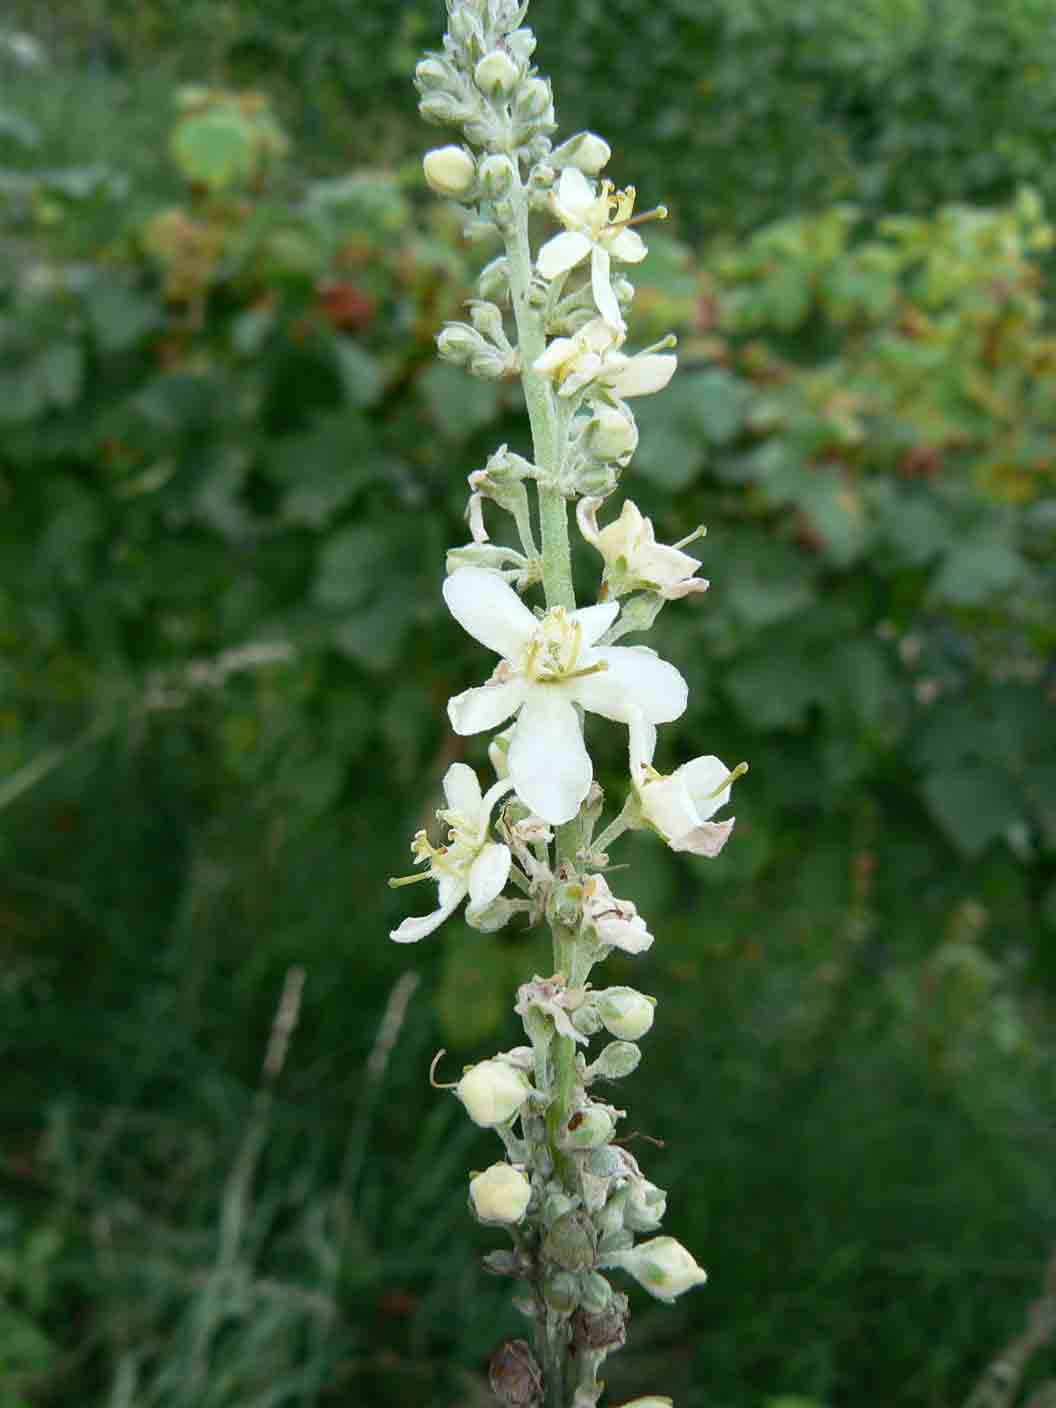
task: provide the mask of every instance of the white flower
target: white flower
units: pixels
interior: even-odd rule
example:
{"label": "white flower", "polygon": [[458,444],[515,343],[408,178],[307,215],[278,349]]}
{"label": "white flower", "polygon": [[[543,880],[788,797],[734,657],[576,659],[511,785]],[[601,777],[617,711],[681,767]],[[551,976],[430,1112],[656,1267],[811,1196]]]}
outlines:
{"label": "white flower", "polygon": [[531,1088],[524,1075],[502,1060],[485,1060],[471,1067],[456,1085],[455,1091],[473,1122],[479,1126],[488,1128],[503,1124],[515,1116],[529,1095]]}
{"label": "white flower", "polygon": [[[707,590],[710,582],[693,576],[700,565],[697,559],[681,550],[681,545],[670,546],[656,543],[652,521],[643,516],[632,500],[625,500],[619,518],[600,530],[595,516],[603,500],[588,496],[577,504],[577,520],[583,537],[602,554],[605,562],[604,579],[615,596],[636,589],[647,588],[670,600]],[[691,541],[698,533],[683,541]]]}
{"label": "white flower", "polygon": [[473,158],[463,148],[452,145],[428,151],[423,159],[423,169],[426,180],[433,191],[442,196],[458,199],[468,194],[476,182],[476,167]]}
{"label": "white flower", "polygon": [[707,1281],[706,1272],[698,1265],[690,1253],[673,1238],[661,1235],[628,1250],[609,1253],[602,1264],[620,1267],[634,1277],[645,1290],[661,1301],[672,1302],[678,1295]]}
{"label": "white flower", "polygon": [[553,381],[560,396],[569,397],[588,386],[599,387],[620,399],[658,392],[668,384],[677,366],[677,356],[668,353],[642,352],[632,357],[620,352],[625,337],[602,319],[593,319],[571,337],[554,338],[533,364],[533,368]]}
{"label": "white flower", "polygon": [[531,1195],[531,1186],[524,1174],[509,1164],[497,1163],[471,1179],[469,1188],[470,1198],[477,1217],[483,1222],[491,1224],[510,1225],[519,1222],[526,1212]]}
{"label": "white flower", "polygon": [[411,848],[418,864],[428,864],[427,873],[389,881],[390,885],[401,886],[432,877],[439,885],[439,908],[425,917],[405,919],[389,936],[396,942],[413,943],[428,935],[450,916],[468,894],[470,902],[465,916],[471,924],[475,914],[487,907],[503,891],[509,875],[512,854],[506,845],[488,841],[490,814],[496,802],[513,785],[507,780],[499,780],[482,796],[476,774],[466,764],[456,763],[449,768],[442,783],[448,808],[437,811],[437,817],[449,827],[447,845],[432,847],[424,830],[417,833]]}
{"label": "white flower", "polygon": [[655,727],[641,719],[634,719],[630,726],[631,776],[644,822],[661,835],[671,849],[711,858],[719,854],[733,829],[735,818],[719,822],[710,821],[711,816],[729,801],[731,783],[748,769],[743,762],[732,772],[714,755],[698,757],[666,777],[651,767],[656,739]]}
{"label": "white flower", "polygon": [[633,953],[643,952],[651,946],[654,939],[633,903],[614,898],[603,876],[595,873],[583,883],[583,912],[586,923],[594,929],[600,942]]}
{"label": "white flower", "polygon": [[575,705],[620,723],[639,715],[653,724],[677,719],[686,707],[688,688],[680,672],[645,647],[597,647],[595,643],[619,614],[616,602],[569,611],[555,606],[538,620],[509,585],[485,569],[464,566],[445,579],[443,593],[451,613],[470,634],[504,658],[487,684],[453,697],[447,706],[452,726],[462,736],[497,728],[516,713],[507,758],[510,779],[524,805],[551,824],[568,823],[577,813],[592,783],[593,772]]}
{"label": "white flower", "polygon": [[614,328],[623,330],[624,324],[611,281],[611,256],[628,263],[639,263],[647,254],[646,245],[636,231],[628,227],[634,203],[635,193],[633,187],[616,194],[611,182],[604,180],[598,192],[584,174],[575,165],[563,168],[556,190],[551,193],[552,210],[565,226],[565,231],[549,239],[538,252],[539,273],[548,281],[568,272],[589,257],[591,264],[591,284],[595,303],[604,320]]}

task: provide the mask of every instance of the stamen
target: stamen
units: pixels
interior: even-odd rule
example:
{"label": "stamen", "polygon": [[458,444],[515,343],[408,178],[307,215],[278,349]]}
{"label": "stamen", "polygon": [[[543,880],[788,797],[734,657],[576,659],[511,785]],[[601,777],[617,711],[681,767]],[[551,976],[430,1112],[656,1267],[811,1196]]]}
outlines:
{"label": "stamen", "polygon": [[747,762],[741,761],[732,771],[728,773],[724,780],[716,787],[710,793],[706,794],[706,799],[714,798],[739,778],[744,775],[749,771],[749,766]]}
{"label": "stamen", "polygon": [[699,525],[696,529],[683,539],[673,545],[677,549],[681,550],[695,541],[706,536],[707,530],[706,525]]}
{"label": "stamen", "polygon": [[390,888],[399,888],[414,884],[431,878],[427,871],[421,874],[399,877],[390,877],[387,882]]}
{"label": "stamen", "polygon": [[631,228],[638,225],[656,220],[664,220],[668,218],[669,212],[666,206],[660,205],[650,211],[644,212],[629,218],[613,222],[609,227],[610,229],[625,228]]}

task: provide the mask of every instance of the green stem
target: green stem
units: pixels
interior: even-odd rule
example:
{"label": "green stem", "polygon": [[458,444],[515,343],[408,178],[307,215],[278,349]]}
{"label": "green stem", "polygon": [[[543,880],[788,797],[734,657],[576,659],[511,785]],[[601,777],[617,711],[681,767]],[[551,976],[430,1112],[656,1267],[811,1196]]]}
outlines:
{"label": "green stem", "polygon": [[[533,458],[544,480],[538,483],[543,583],[547,608],[575,609],[566,500],[552,484],[565,452],[567,417],[560,414],[550,382],[533,368],[546,346],[544,314],[529,301],[533,262],[528,232],[528,201],[518,171],[510,197],[513,219],[506,238],[511,294],[521,362],[521,373],[533,440]],[[574,1162],[559,1148],[558,1135],[570,1117],[575,1083],[575,1043],[568,1037],[554,1037],[550,1050],[548,1094],[551,1098],[546,1117],[547,1141],[554,1168],[566,1189],[575,1192]],[[548,1408],[564,1408],[574,1380],[565,1335],[545,1332],[542,1325],[536,1342],[543,1356]],[[574,980],[575,932],[558,925],[553,926],[553,972],[563,972],[570,983]],[[557,866],[574,866],[579,837],[578,820],[557,828]]]}

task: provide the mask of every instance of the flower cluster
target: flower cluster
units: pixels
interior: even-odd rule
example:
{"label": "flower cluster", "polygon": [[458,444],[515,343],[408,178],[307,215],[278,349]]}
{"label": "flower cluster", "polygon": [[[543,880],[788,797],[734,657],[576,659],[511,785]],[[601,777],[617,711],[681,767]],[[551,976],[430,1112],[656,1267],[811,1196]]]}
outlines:
{"label": "flower cluster", "polygon": [[[472,768],[458,761],[446,770],[436,843],[420,830],[411,847],[422,873],[390,882],[436,881],[438,905],[424,917],[404,919],[390,937],[406,944],[431,934],[466,901],[465,921],[487,933],[513,922],[549,925],[554,937],[554,972],[521,984],[515,1004],[528,1043],[468,1068],[451,1088],[472,1121],[500,1137],[506,1157],[469,1178],[468,1206],[481,1223],[510,1229],[514,1250],[487,1255],[488,1270],[528,1282],[535,1341],[509,1341],[492,1358],[491,1383],[501,1402],[591,1408],[601,1397],[598,1367],[624,1341],[628,1302],[603,1273],[618,1269],[667,1302],[706,1279],[693,1257],[671,1237],[657,1235],[667,1200],[614,1135],[623,1113],[601,1093],[637,1068],[656,1002],[629,986],[594,987],[589,974],[615,948],[641,955],[655,942],[644,917],[609,888],[607,849],[628,830],[647,830],[673,850],[715,857],[729,838],[734,819],[712,819],[729,803],[731,783],[744,771],[703,755],[664,775],[654,767],[659,728],[685,713],[689,689],[680,671],[643,644],[617,645],[622,636],[648,628],[665,604],[705,592],[697,559],[685,550],[703,531],[667,546],[630,498],[603,527],[598,516],[637,450],[638,431],[630,400],[663,390],[677,367],[673,337],[636,353],[626,349],[633,288],[621,270],[647,258],[640,225],[667,212],[634,213],[635,193],[599,176],[612,154],[602,138],[585,131],[556,146],[550,85],[532,66],[535,38],[523,25],[527,0],[449,0],[443,51],[425,56],[415,74],[425,119],[459,130],[463,141],[439,146],[424,157],[425,180],[438,195],[461,203],[469,237],[501,239],[504,250],[487,264],[465,320],[447,325],[437,338],[441,355],[481,377],[521,377],[532,430],[531,459],[502,447],[469,476],[469,543],[449,549],[443,599],[458,625],[496,657],[490,676],[448,700],[449,721],[459,738],[491,734],[488,755],[497,780],[485,790]],[[605,803],[583,731],[589,715],[627,728],[629,772],[623,807],[599,830]],[[595,600],[578,607],[573,595],[568,530],[570,500],[583,541],[603,560]],[[511,517],[520,547],[491,541],[484,504]],[[547,214],[558,226],[532,254],[529,213]],[[589,1060],[590,1041],[603,1034],[612,1038]]]}

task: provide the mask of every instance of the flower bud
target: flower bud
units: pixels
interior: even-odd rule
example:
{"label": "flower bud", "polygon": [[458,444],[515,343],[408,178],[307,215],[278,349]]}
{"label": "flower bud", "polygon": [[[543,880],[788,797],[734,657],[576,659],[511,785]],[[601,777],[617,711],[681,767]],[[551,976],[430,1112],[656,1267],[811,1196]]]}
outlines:
{"label": "flower bud", "polygon": [[673,1238],[662,1236],[640,1244],[630,1250],[610,1254],[606,1260],[631,1274],[642,1287],[659,1300],[671,1303],[678,1295],[707,1281],[706,1273],[695,1261],[691,1254]]}
{"label": "flower bud", "polygon": [[620,1406],[620,1408],[674,1408],[674,1401],[667,1397],[661,1397],[650,1395],[632,1401]]}
{"label": "flower bud", "polygon": [[484,55],[477,64],[474,71],[474,82],[480,91],[489,96],[511,93],[520,78],[520,68],[506,52],[500,49],[496,49]]}
{"label": "flower bud", "polygon": [[476,299],[469,302],[470,316],[473,327],[491,341],[501,346],[507,343],[504,327],[502,313],[496,305],[485,300]]}
{"label": "flower bud", "polygon": [[637,1041],[648,1032],[653,1024],[656,1000],[628,987],[613,987],[596,994],[595,1000],[602,1023],[612,1035],[627,1041]]}
{"label": "flower bud", "polygon": [[558,1271],[545,1279],[542,1286],[543,1298],[549,1310],[557,1314],[567,1315],[572,1313],[579,1304],[580,1298],[578,1277],[569,1271]]}
{"label": "flower bud", "polygon": [[542,1210],[543,1221],[548,1225],[555,1223],[558,1219],[573,1211],[576,1206],[575,1201],[571,1198],[559,1187],[555,1185],[550,1185],[547,1190],[543,1199]]}
{"label": "flower bud", "polygon": [[577,1030],[586,1036],[593,1036],[601,1029],[602,1021],[596,1005],[593,1001],[587,1000],[573,1013],[572,1020]]}
{"label": "flower bud", "polygon": [[419,102],[419,112],[424,120],[434,125],[456,124],[466,115],[464,105],[455,97],[448,93],[438,90],[426,92]]}
{"label": "flower bud", "polygon": [[596,1253],[596,1235],[589,1217],[580,1212],[570,1212],[557,1219],[549,1229],[543,1242],[542,1251],[544,1258],[565,1270],[574,1272],[588,1270],[593,1266]]}
{"label": "flower bud", "polygon": [[573,1332],[576,1342],[592,1349],[612,1351],[619,1348],[625,1343],[628,1306],[627,1297],[614,1292],[604,1309],[594,1312],[582,1308],[576,1315]]}
{"label": "flower bud", "polygon": [[443,359],[462,366],[487,346],[480,335],[475,329],[464,323],[450,323],[445,326],[437,337],[437,345],[439,354]]}
{"label": "flower bud", "polygon": [[555,167],[574,166],[588,176],[597,176],[611,158],[611,147],[602,137],[588,131],[576,135],[564,142],[551,154],[550,161]]}
{"label": "flower bud", "polygon": [[531,1195],[531,1185],[523,1173],[507,1163],[497,1163],[472,1178],[469,1187],[470,1200],[475,1214],[481,1222],[498,1225],[511,1225],[520,1222],[527,1209]]}
{"label": "flower bud", "polygon": [[474,187],[476,180],[476,168],[473,158],[462,148],[452,144],[428,152],[423,159],[423,168],[426,180],[433,191],[441,196],[458,199],[467,195]]}
{"label": "flower bud", "polygon": [[481,185],[489,200],[496,200],[508,193],[514,178],[514,167],[509,157],[503,154],[491,154],[481,163],[480,174]]}
{"label": "flower bud", "polygon": [[591,1105],[574,1113],[560,1133],[559,1142],[563,1148],[570,1150],[583,1149],[593,1149],[608,1142],[615,1131],[615,1122],[603,1106]]}
{"label": "flower bud", "polygon": [[597,1313],[606,1309],[609,1304],[613,1294],[611,1285],[608,1280],[599,1273],[592,1271],[586,1273],[581,1279],[581,1303],[584,1309],[590,1312]]}
{"label": "flower bud", "polygon": [[515,59],[523,65],[526,65],[534,52],[536,47],[536,39],[532,30],[526,26],[513,31],[507,36],[506,44],[509,51]]}
{"label": "flower bud", "polygon": [[610,1079],[619,1079],[632,1073],[640,1063],[641,1052],[639,1047],[630,1042],[617,1041],[608,1044],[590,1067],[590,1075],[604,1077]]}
{"label": "flower bud", "polygon": [[489,263],[481,272],[478,279],[478,285],[482,298],[499,303],[507,303],[510,297],[509,262],[507,256],[500,256]]}
{"label": "flower bud", "polygon": [[602,462],[615,461],[623,463],[630,459],[638,445],[639,435],[634,417],[629,411],[598,403],[586,431],[586,444],[590,454]]}
{"label": "flower bud", "polygon": [[489,1381],[492,1392],[503,1408],[539,1408],[543,1400],[542,1372],[531,1348],[524,1339],[505,1342],[493,1354],[489,1364]]}
{"label": "flower bud", "polygon": [[549,82],[540,78],[533,78],[528,80],[519,88],[514,103],[517,118],[523,121],[544,117],[552,107],[552,98]]}
{"label": "flower bud", "polygon": [[415,72],[415,78],[420,87],[428,89],[441,87],[450,83],[452,75],[447,65],[435,56],[427,56],[418,63]]}
{"label": "flower bud", "polygon": [[473,1122],[481,1127],[492,1128],[506,1123],[518,1113],[531,1091],[531,1087],[524,1075],[503,1061],[485,1060],[471,1067],[456,1085],[455,1091]]}

